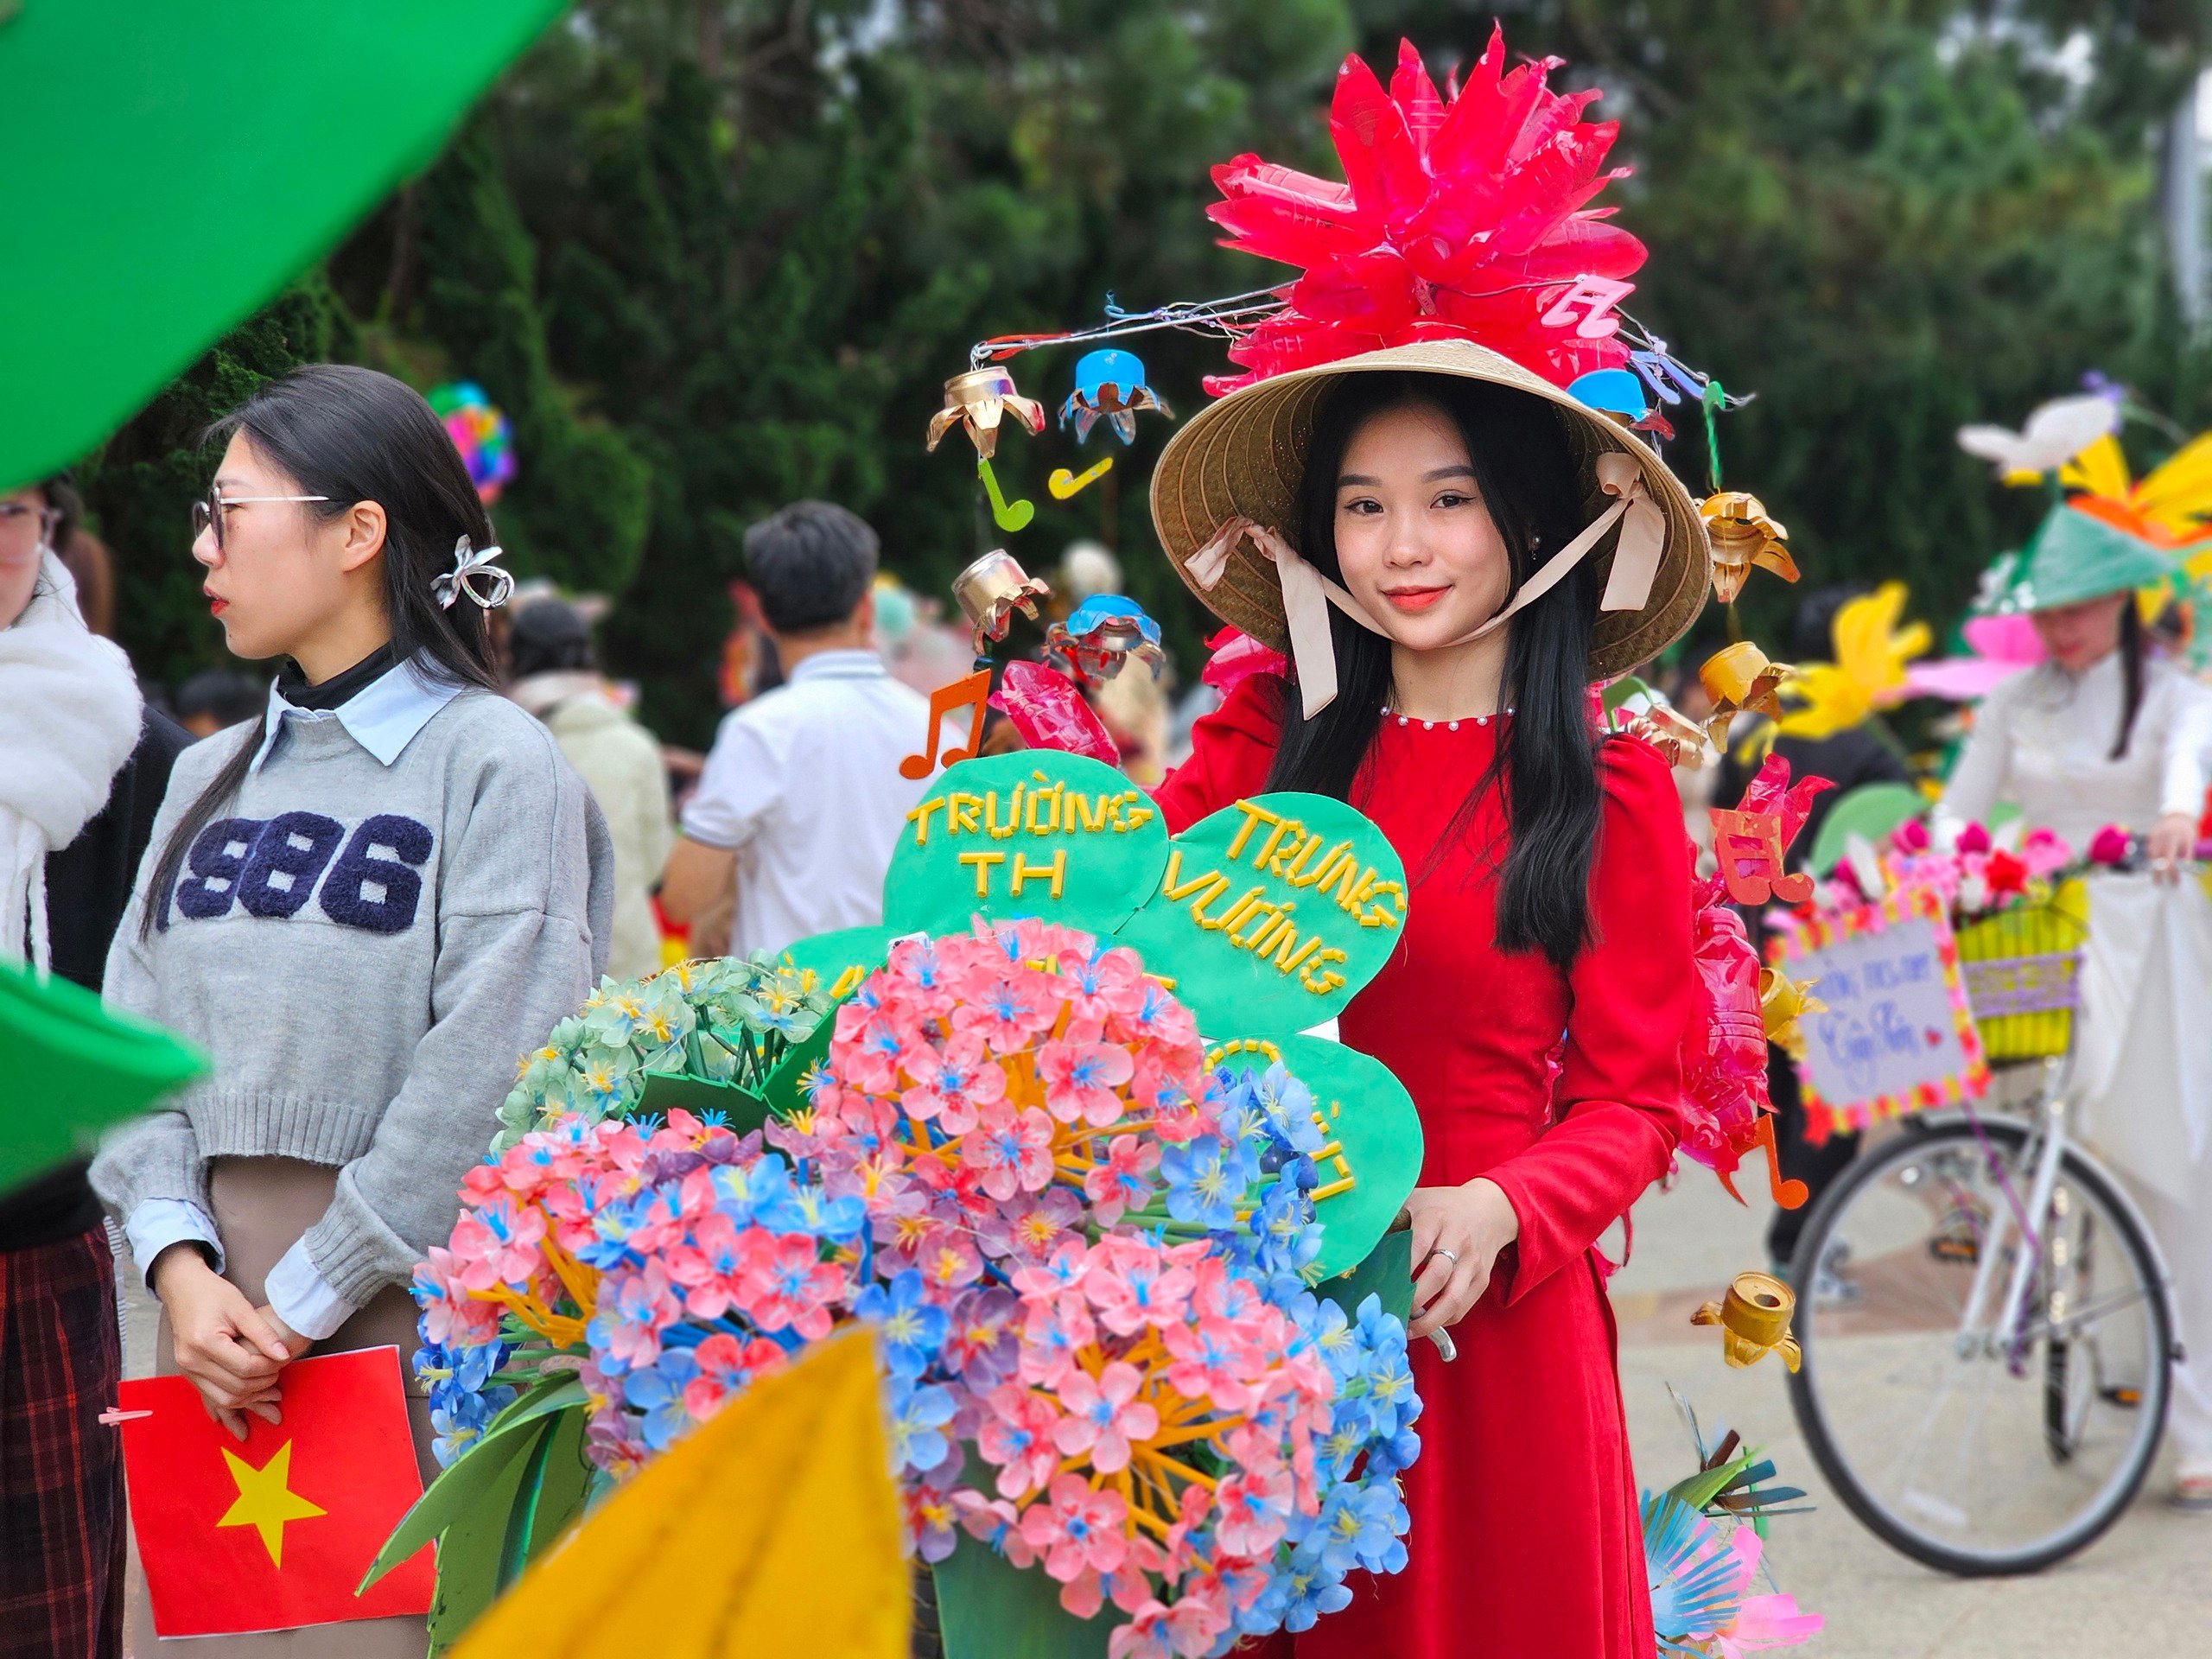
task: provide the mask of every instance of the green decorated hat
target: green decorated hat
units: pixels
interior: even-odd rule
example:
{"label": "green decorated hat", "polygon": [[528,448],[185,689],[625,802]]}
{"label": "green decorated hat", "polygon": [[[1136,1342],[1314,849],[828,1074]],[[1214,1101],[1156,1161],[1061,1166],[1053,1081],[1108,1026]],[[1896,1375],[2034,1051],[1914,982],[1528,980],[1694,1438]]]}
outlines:
{"label": "green decorated hat", "polygon": [[2000,556],[1986,575],[1977,609],[1986,613],[2006,614],[2051,609],[2164,582],[2175,568],[2169,555],[2145,539],[2070,503],[2055,506],[2022,550]]}

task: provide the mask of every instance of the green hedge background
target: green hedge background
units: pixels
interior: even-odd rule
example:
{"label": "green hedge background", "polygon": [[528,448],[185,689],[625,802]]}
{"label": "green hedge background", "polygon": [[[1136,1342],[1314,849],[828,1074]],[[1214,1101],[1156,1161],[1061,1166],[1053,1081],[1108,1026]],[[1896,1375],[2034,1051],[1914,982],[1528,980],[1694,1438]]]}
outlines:
{"label": "green hedge background", "polygon": [[[1555,85],[1600,85],[1635,175],[1611,194],[1652,253],[1630,308],[1685,358],[1758,398],[1723,426],[1725,474],[1787,522],[1806,582],[1904,575],[1920,613],[1948,619],[2037,508],[1955,448],[1958,423],[2019,418],[2094,369],[2126,384],[2171,424],[2129,431],[2139,469],[2212,418],[2207,353],[2177,317],[2156,219],[2159,129],[2207,49],[2203,8],[2185,0],[1650,0],[1463,5],[1446,0],[585,0],[503,79],[436,162],[86,460],[81,481],[118,563],[118,628],[145,675],[167,683],[224,658],[188,554],[187,506],[211,468],[194,435],[264,377],[315,358],[366,361],[416,383],[472,378],[511,416],[522,471],[494,512],[516,569],[617,598],[605,635],[611,666],[643,683],[647,721],[670,740],[703,744],[719,712],[713,682],[745,524],[796,495],[840,499],[878,525],[892,569],[934,593],[985,541],[964,444],[924,454],[922,429],[976,338],[1095,321],[1109,293],[1134,308],[1248,289],[1283,273],[1213,245],[1207,168],[1244,149],[1336,176],[1324,118],[1336,67],[1354,48],[1386,73],[1402,33],[1442,73],[1480,51],[1495,11],[1514,53],[1569,58]],[[1207,625],[1153,548],[1141,488],[1166,427],[1150,419],[1106,485],[1059,505],[1042,487],[1066,445],[1016,438],[1001,451],[1001,481],[1039,505],[1015,550],[1037,571],[1073,536],[1107,533],[1188,668]],[[1156,386],[1183,412],[1222,361],[1216,342],[1171,334],[1137,342]],[[1066,351],[1017,361],[1023,390],[1056,405],[1073,361]],[[1795,599],[1759,575],[1744,607],[1755,631],[1778,628]],[[1687,442],[1675,461],[1703,485]]]}

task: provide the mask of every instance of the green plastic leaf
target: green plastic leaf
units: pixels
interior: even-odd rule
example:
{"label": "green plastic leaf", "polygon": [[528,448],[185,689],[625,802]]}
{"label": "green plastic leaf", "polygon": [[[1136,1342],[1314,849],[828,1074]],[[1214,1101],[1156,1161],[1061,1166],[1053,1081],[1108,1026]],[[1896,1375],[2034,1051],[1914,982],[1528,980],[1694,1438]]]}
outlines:
{"label": "green plastic leaf", "polygon": [[10,1126],[0,1140],[0,1191],[89,1149],[101,1130],[147,1108],[157,1098],[207,1071],[205,1055],[159,1027],[105,1008],[98,996],[60,977],[41,980],[12,967],[0,966],[0,1041],[9,1058]]}
{"label": "green plastic leaf", "polygon": [[1173,978],[1175,996],[1194,1013],[1202,1033],[1294,1033],[1334,1018],[1382,967],[1401,939],[1406,911],[1402,863],[1378,827],[1344,803],[1316,794],[1261,795],[1214,813],[1173,838],[1159,890],[1119,930],[1118,938],[1137,949],[1148,970]]}
{"label": "green plastic leaf", "polygon": [[503,1587],[502,1567],[505,1537],[533,1451],[544,1433],[541,1423],[524,1434],[511,1437],[506,1454],[498,1460],[496,1474],[439,1535],[436,1578],[427,1624],[432,1656],[449,1650],[498,1599]]}
{"label": "green plastic leaf", "polygon": [[834,1006],[823,1017],[816,1030],[804,1041],[790,1048],[763,1084],[762,1095],[768,1114],[781,1117],[789,1117],[807,1106],[806,1080],[817,1065],[825,1061],[834,1037],[837,1006]]}
{"label": "green plastic leaf", "polygon": [[1847,843],[1853,834],[1878,846],[1898,826],[1925,813],[1930,805],[1926,797],[1910,786],[1889,781],[1861,785],[1838,796],[1828,809],[1808,858],[1808,867],[1816,876],[1826,877],[1845,856]]}
{"label": "green plastic leaf", "polygon": [[490,1497],[510,1473],[508,1465],[527,1458],[550,1414],[586,1408],[588,1396],[574,1372],[556,1372],[542,1377],[488,1423],[482,1435],[452,1465],[441,1471],[397,1524],[371,1565],[359,1587],[361,1591],[469,1516],[495,1512],[502,1537],[513,1487],[495,1503]]}
{"label": "green plastic leaf", "polygon": [[499,1587],[502,1592],[519,1580],[531,1563],[555,1542],[569,1527],[582,1517],[594,1471],[584,1452],[588,1412],[581,1406],[568,1408],[545,1420],[548,1425],[530,1455],[518,1485],[500,1559]]}
{"label": "green plastic leaf", "polygon": [[218,6],[180,6],[160,0],[38,0],[0,31],[0,221],[41,226],[41,248],[0,260],[0,385],[40,388],[37,397],[0,399],[0,490],[37,479],[79,459],[214,340],[316,260],[399,181],[430,164],[467,105],[564,9],[560,0],[379,0],[379,3],[299,5],[289,0],[228,0]]}
{"label": "green plastic leaf", "polygon": [[720,1113],[734,1133],[742,1135],[763,1125],[771,1113],[769,1104],[764,1096],[734,1084],[727,1084],[683,1073],[647,1072],[639,1096],[639,1111],[664,1116],[676,1108],[702,1116],[710,1112]]}
{"label": "green plastic leaf", "polygon": [[995,919],[1036,917],[1100,934],[1113,932],[1156,888],[1169,856],[1166,833],[1149,798],[1119,772],[1094,760],[1058,752],[1025,751],[959,763],[936,777],[909,815],[884,883],[886,923],[893,933],[965,931],[975,914]]}
{"label": "green plastic leaf", "polygon": [[853,927],[816,935],[792,944],[782,954],[779,961],[798,971],[813,971],[818,988],[836,1000],[847,996],[863,976],[885,964],[889,944],[902,931],[884,927]]}
{"label": "green plastic leaf", "polygon": [[1059,1606],[1059,1585],[1038,1567],[1015,1569],[986,1543],[963,1536],[951,1555],[933,1567],[944,1659],[1105,1659],[1112,1630],[1124,1618],[1109,1605],[1092,1619],[1077,1619]]}
{"label": "green plastic leaf", "polygon": [[1306,1035],[1266,1040],[1245,1039],[1211,1050],[1223,1064],[1266,1068],[1272,1052],[1313,1093],[1316,1119],[1329,1139],[1317,1158],[1316,1216],[1324,1224],[1322,1247],[1315,1265],[1325,1276],[1341,1273],[1363,1262],[1390,1228],[1418,1180],[1425,1150],[1419,1114],[1404,1087],[1381,1061],[1338,1042]]}
{"label": "green plastic leaf", "polygon": [[1358,1265],[1342,1275],[1324,1281],[1314,1287],[1317,1296],[1337,1302],[1349,1319],[1356,1320],[1360,1305],[1370,1294],[1378,1296],[1382,1311],[1395,1314],[1402,1320],[1410,1320],[1413,1283],[1410,1230],[1402,1229],[1389,1232]]}

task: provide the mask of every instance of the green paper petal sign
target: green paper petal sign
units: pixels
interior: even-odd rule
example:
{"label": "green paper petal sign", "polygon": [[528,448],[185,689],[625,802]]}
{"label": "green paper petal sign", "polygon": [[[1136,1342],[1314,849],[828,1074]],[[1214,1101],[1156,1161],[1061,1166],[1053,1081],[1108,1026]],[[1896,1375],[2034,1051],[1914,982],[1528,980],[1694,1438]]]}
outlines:
{"label": "green paper petal sign", "polygon": [[454,122],[501,70],[563,10],[561,0],[403,0],[302,5],[292,0],[226,0],[219,5],[179,5],[166,0],[38,0],[0,30],[0,214],[20,240],[0,264],[0,383],[18,391],[0,403],[0,490],[37,479],[80,458],[216,338],[322,255],[394,185],[433,161]]}
{"label": "green paper petal sign", "polygon": [[1353,1269],[1369,1256],[1387,1233],[1419,1179],[1426,1147],[1419,1114],[1408,1093],[1382,1061],[1338,1042],[1307,1035],[1275,1039],[1239,1039],[1209,1049],[1209,1064],[1264,1067],[1276,1058],[1312,1092],[1315,1116],[1329,1140],[1315,1159],[1319,1180],[1313,1192],[1317,1217],[1324,1225],[1321,1249],[1313,1265],[1325,1278]]}
{"label": "green paper petal sign", "polygon": [[976,914],[996,920],[1033,917],[1100,934],[1110,934],[1156,890],[1168,860],[1167,834],[1147,794],[1098,760],[1058,752],[1027,751],[959,763],[938,775],[912,811],[885,880],[886,922],[891,931],[964,932]]}
{"label": "green paper petal sign", "polygon": [[1345,803],[1313,794],[1278,793],[1242,800],[1192,826],[1173,840],[1159,891],[1119,931],[1119,940],[1135,948],[1150,970],[1173,977],[1175,995],[1205,1033],[1293,1033],[1332,1019],[1382,967],[1401,938],[1406,910],[1404,871],[1382,830]]}
{"label": "green paper petal sign", "polygon": [[160,1028],[105,1008],[98,996],[64,979],[41,979],[14,967],[0,967],[0,1039],[10,1058],[10,1093],[15,1102],[6,1136],[0,1136],[0,1192],[91,1147],[99,1131],[143,1109],[160,1096],[205,1073],[207,1057]]}

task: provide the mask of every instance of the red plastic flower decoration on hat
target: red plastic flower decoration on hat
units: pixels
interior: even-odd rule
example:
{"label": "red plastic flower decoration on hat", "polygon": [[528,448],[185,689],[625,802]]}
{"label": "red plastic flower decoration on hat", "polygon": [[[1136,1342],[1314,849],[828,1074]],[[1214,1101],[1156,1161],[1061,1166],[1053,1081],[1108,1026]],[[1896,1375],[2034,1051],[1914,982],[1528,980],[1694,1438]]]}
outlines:
{"label": "red plastic flower decoration on hat", "polygon": [[1622,366],[1629,358],[1613,312],[1646,257],[1643,244],[1586,205],[1624,169],[1600,171],[1618,126],[1580,119],[1597,91],[1556,95],[1544,83],[1557,58],[1524,63],[1506,73],[1503,32],[1496,30],[1464,87],[1446,102],[1410,43],[1402,41],[1389,92],[1359,57],[1348,57],[1338,74],[1329,126],[1347,181],[1339,186],[1246,154],[1212,169],[1224,200],[1207,211],[1230,234],[1224,245],[1305,269],[1284,294],[1288,308],[1258,324],[1228,354],[1249,372],[1206,383],[1217,396],[1259,378],[1370,350],[1444,338],[1471,339],[1561,385],[1590,370]]}

